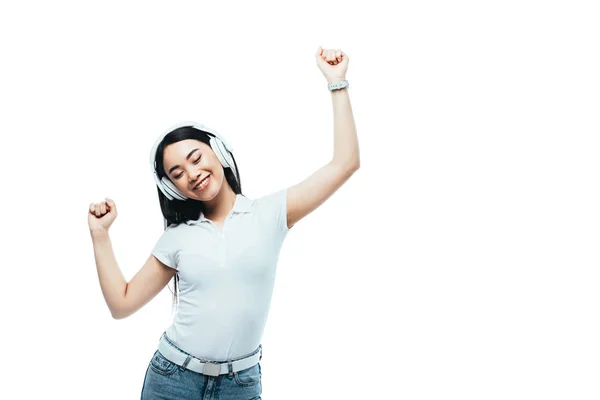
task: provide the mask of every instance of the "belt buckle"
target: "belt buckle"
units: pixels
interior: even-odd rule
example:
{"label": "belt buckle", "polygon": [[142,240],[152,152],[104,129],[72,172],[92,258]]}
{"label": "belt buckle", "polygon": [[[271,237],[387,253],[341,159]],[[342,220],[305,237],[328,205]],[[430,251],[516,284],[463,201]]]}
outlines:
{"label": "belt buckle", "polygon": [[203,374],[213,376],[219,376],[221,371],[221,364],[212,363],[210,362],[205,362],[203,368]]}

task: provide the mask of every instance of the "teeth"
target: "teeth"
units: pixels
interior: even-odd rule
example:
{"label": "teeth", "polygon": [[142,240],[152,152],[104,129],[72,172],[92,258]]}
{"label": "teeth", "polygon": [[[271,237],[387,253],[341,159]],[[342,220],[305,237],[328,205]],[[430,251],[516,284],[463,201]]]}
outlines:
{"label": "teeth", "polygon": [[207,182],[208,176],[202,181],[201,182],[196,188],[199,189],[205,187]]}

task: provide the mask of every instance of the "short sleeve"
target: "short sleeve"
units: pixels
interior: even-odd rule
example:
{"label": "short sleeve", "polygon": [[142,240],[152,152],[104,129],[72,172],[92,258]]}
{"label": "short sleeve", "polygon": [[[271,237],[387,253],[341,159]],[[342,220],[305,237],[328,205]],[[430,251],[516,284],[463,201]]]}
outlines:
{"label": "short sleeve", "polygon": [[276,231],[274,232],[283,239],[290,230],[287,225],[287,193],[288,189],[286,188],[258,199],[259,209],[262,216],[262,220],[268,225],[267,229]]}
{"label": "short sleeve", "polygon": [[175,233],[172,228],[167,228],[162,234],[155,245],[151,253],[164,264],[173,269],[177,269],[177,265],[175,260],[176,248]]}

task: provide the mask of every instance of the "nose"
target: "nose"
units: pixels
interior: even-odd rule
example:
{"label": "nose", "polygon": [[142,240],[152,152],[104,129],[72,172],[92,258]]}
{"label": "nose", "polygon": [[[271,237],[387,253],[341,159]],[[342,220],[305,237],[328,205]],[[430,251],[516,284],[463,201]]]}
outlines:
{"label": "nose", "polygon": [[192,171],[188,174],[189,178],[189,183],[191,184],[197,182],[199,178],[202,174],[200,170],[199,172]]}

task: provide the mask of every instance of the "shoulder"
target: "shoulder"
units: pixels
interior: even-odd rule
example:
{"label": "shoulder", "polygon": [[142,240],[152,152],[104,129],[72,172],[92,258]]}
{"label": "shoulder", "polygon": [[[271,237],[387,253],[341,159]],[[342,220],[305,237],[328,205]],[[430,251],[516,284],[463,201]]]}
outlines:
{"label": "shoulder", "polygon": [[284,188],[267,194],[259,198],[254,201],[254,211],[269,230],[272,226],[278,231],[286,233],[289,229],[287,226],[287,197],[288,189]]}
{"label": "shoulder", "polygon": [[188,231],[190,227],[186,223],[182,222],[178,224],[171,224],[165,229],[164,230],[162,234],[163,237],[172,238],[176,238],[186,234]]}

